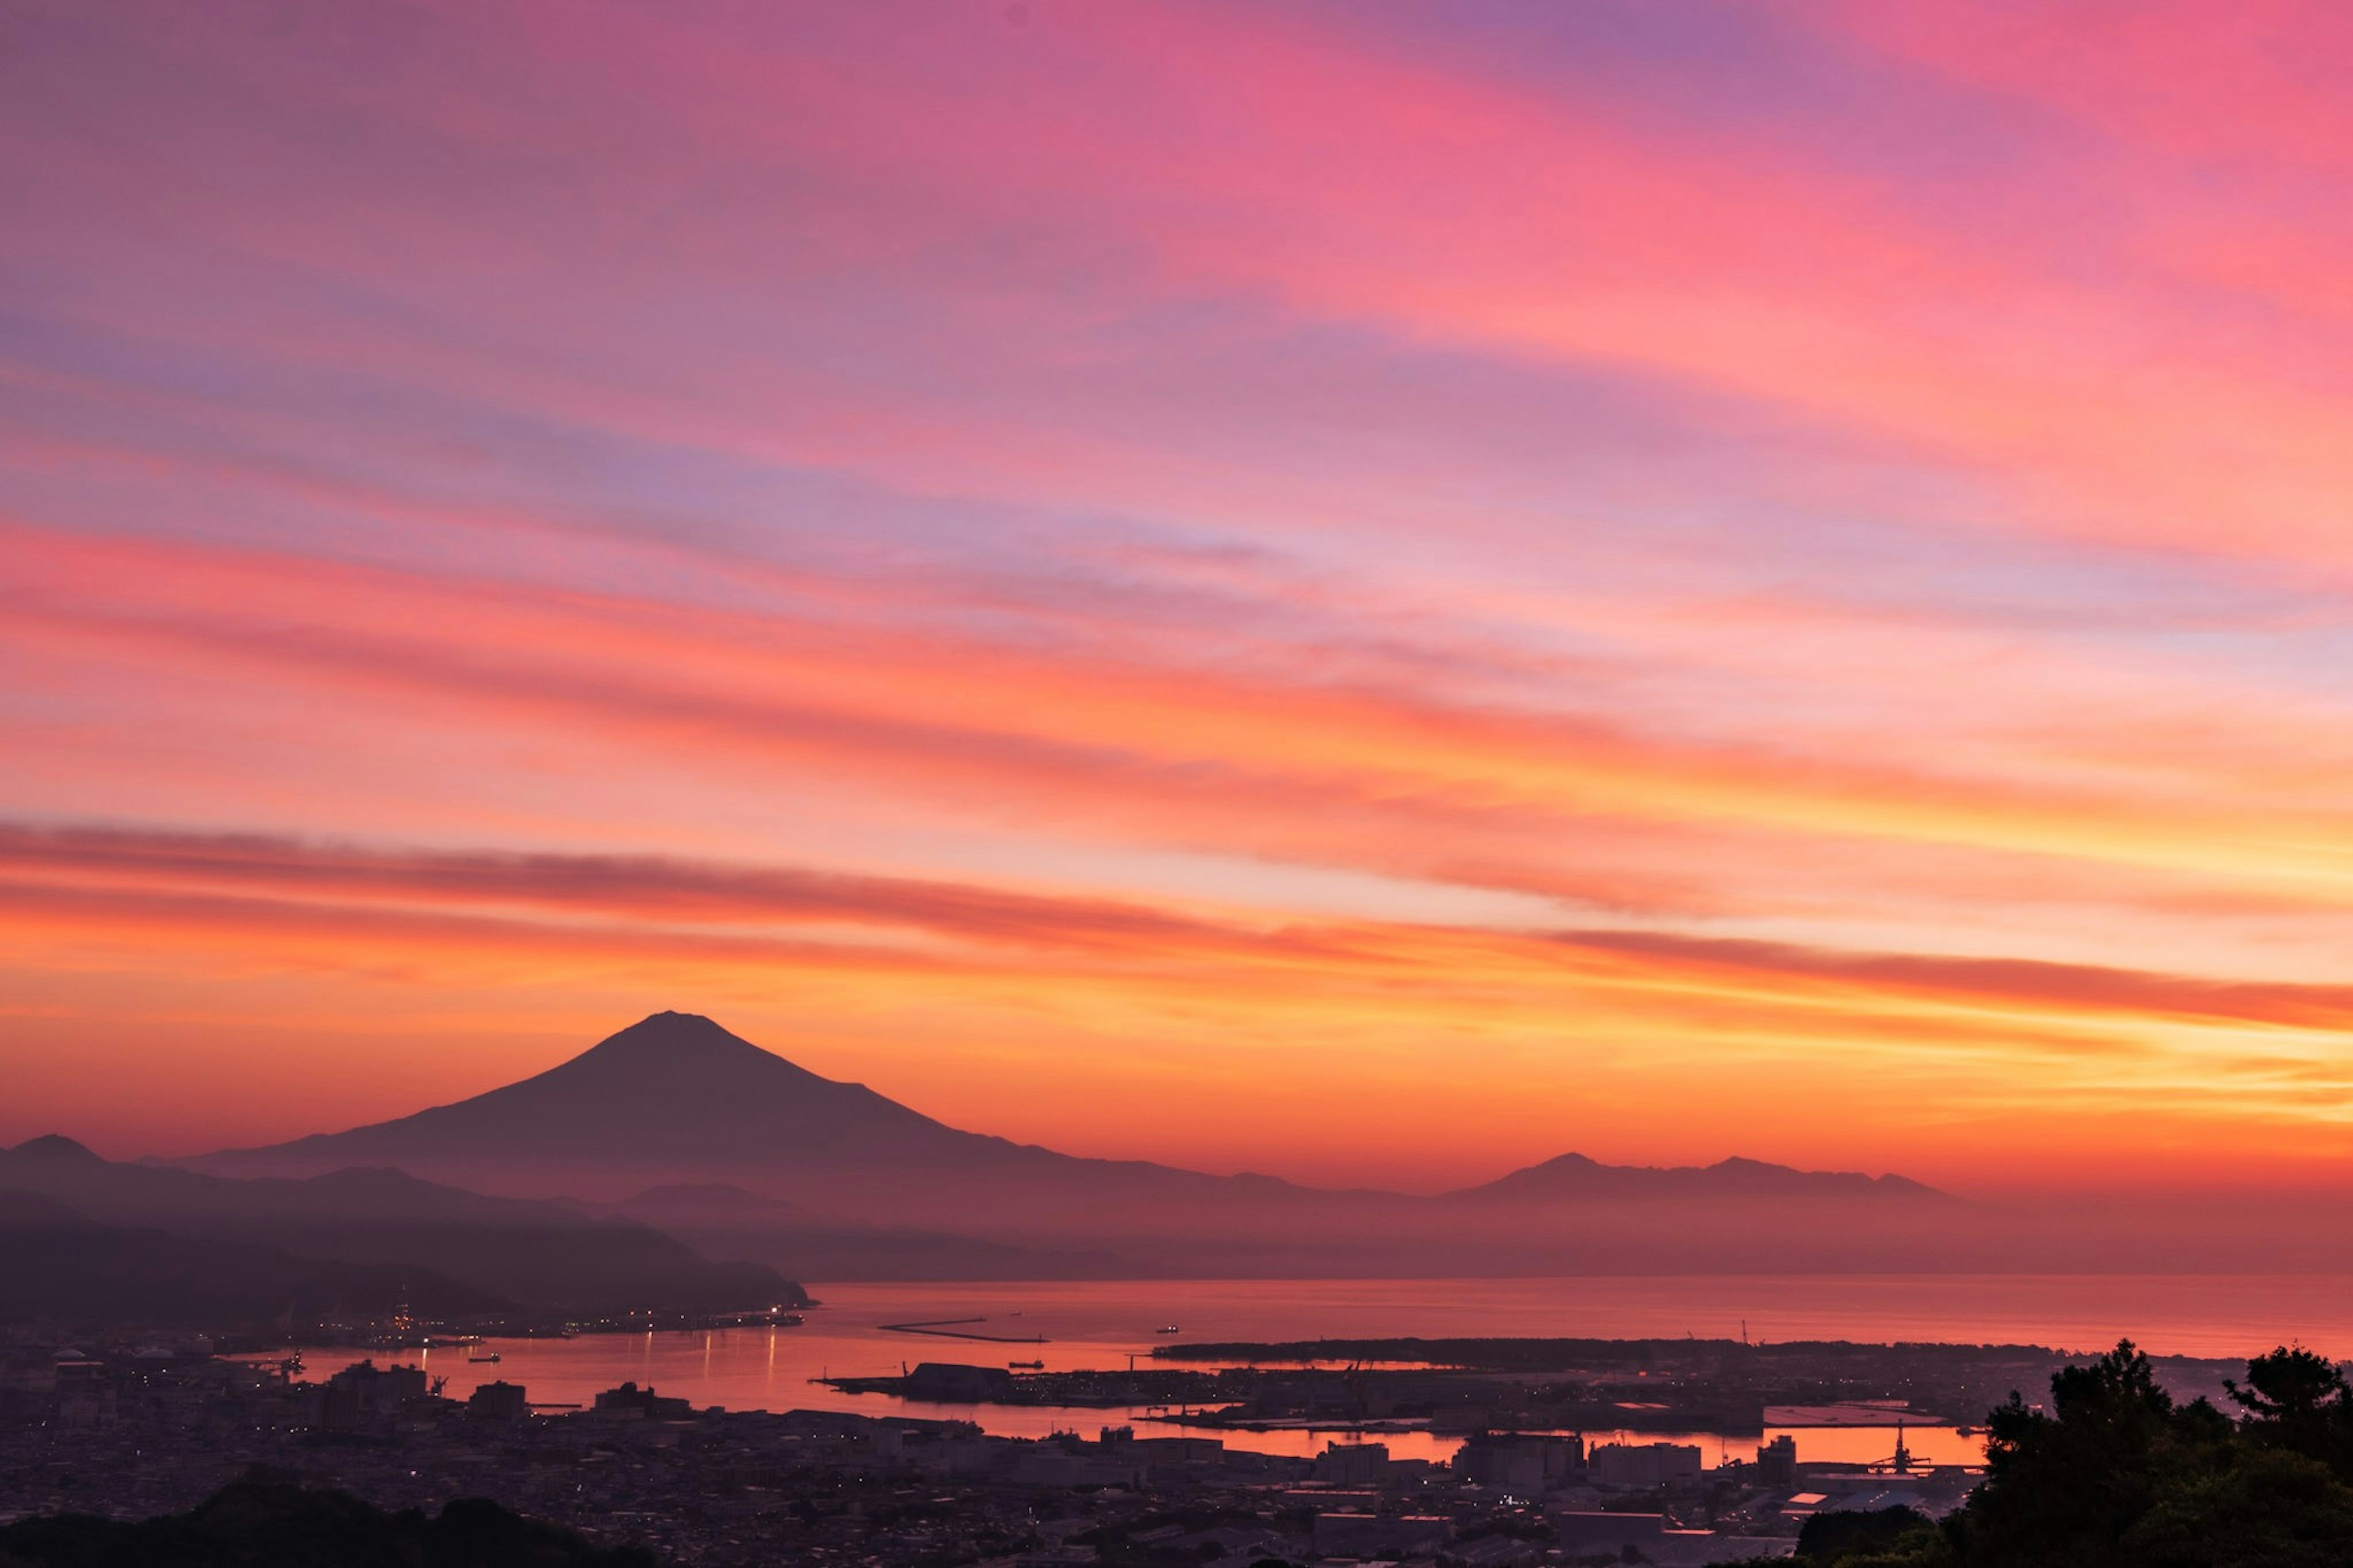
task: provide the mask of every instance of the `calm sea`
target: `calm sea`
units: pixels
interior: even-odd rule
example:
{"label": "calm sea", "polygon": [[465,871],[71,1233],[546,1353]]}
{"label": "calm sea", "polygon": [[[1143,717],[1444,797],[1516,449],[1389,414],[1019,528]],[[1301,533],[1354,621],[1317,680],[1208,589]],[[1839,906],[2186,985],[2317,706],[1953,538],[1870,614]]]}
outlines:
{"label": "calm sea", "polygon": [[[2127,1334],[2158,1353],[2240,1357],[2293,1340],[2339,1356],[2353,1349],[2353,1276],[1905,1276],[1597,1277],[1540,1279],[1149,1281],[827,1285],[803,1327],[500,1342],[423,1352],[420,1359],[454,1398],[493,1378],[522,1384],[535,1403],[581,1403],[627,1379],[704,1405],[746,1409],[823,1408],[977,1421],[991,1432],[1023,1436],[1138,1421],[1159,1411],[941,1405],[839,1393],[810,1380],[828,1374],[884,1374],[925,1360],[984,1364],[1041,1360],[1049,1370],[1120,1368],[1172,1342],[1409,1336],[1675,1337],[2031,1343],[2094,1352]],[[1894,1434],[1885,1428],[1797,1429],[1801,1458],[1862,1462],[1892,1454]],[[1043,1338],[1044,1343],[994,1343],[891,1331],[886,1323],[976,1318],[972,1332]],[[1930,1462],[1974,1462],[1978,1445],[1950,1430],[1911,1429],[1906,1445]],[[1234,1447],[1297,1454],[1319,1452],[1333,1432],[1220,1433]],[[1447,1458],[1457,1442],[1423,1434],[1378,1435],[1399,1457]],[[1749,1456],[1757,1439],[1699,1433],[1709,1461]],[[313,1376],[352,1357],[332,1348],[304,1351]]]}

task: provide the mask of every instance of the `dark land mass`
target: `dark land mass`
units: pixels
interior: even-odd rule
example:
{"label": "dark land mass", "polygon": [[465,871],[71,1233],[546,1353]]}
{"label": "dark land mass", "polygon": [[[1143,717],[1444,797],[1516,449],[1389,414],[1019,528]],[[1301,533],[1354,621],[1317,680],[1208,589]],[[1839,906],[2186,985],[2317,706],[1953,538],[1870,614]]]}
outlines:
{"label": "dark land mass", "polygon": [[589,1215],[565,1204],[485,1196],[419,1180],[395,1169],[345,1169],[305,1179],[233,1179],[168,1167],[107,1162],[69,1139],[46,1136],[0,1152],[0,1190],[45,1197],[87,1219],[237,1248],[256,1248],[354,1268],[463,1286],[481,1303],[499,1301],[541,1310],[701,1311],[806,1303],[802,1289],[763,1263],[713,1263],[677,1238],[631,1219]]}
{"label": "dark land mass", "polygon": [[189,1162],[200,1170],[240,1175],[306,1176],[353,1166],[396,1167],[424,1178],[516,1196],[575,1196],[592,1212],[649,1217],[670,1232],[812,1279],[1473,1276],[1617,1272],[1715,1272],[1957,1267],[1942,1224],[1968,1206],[1904,1177],[1805,1172],[1744,1159],[1679,1169],[1610,1167],[1572,1154],[1474,1188],[1433,1197],[1312,1188],[1260,1174],[1213,1175],[1151,1163],[1082,1158],[951,1127],[862,1087],[823,1079],[691,1014],[649,1016],[548,1071],[481,1095],[384,1123]]}
{"label": "dark land mass", "polygon": [[[1148,1369],[1038,1373],[928,1362],[898,1375],[834,1377],[833,1386],[939,1404],[1193,1408],[1159,1418],[1192,1426],[1256,1429],[1304,1424],[1440,1432],[1760,1432],[1767,1426],[1967,1425],[2017,1389],[2040,1387],[2072,1354],[2046,1346],[1788,1342],[1757,1345],[1725,1339],[1352,1340],[1161,1347]],[[2220,1397],[2236,1360],[2168,1355],[2151,1361],[2157,1375],[2182,1397]],[[1198,1371],[1171,1363],[1213,1363]]]}
{"label": "dark land mass", "polygon": [[26,1520],[0,1528],[0,1564],[28,1564],[42,1568],[653,1568],[656,1559],[638,1549],[597,1547],[573,1531],[521,1517],[485,1499],[453,1500],[430,1518],[418,1509],[389,1512],[347,1493],[259,1479],[234,1483],[186,1513],[128,1521],[74,1514]]}
{"label": "dark land mass", "polygon": [[512,1302],[432,1270],[405,1266],[363,1264],[301,1257],[261,1244],[190,1238],[154,1228],[106,1226],[36,1194],[0,1191],[0,1321],[86,1324],[167,1323],[209,1329],[343,1315],[386,1316],[401,1304],[439,1316],[459,1317],[511,1310]]}
{"label": "dark land mass", "polygon": [[[1265,1364],[1350,1363],[1438,1366],[1487,1372],[1556,1372],[1588,1368],[1642,1368],[1699,1364],[1767,1366],[1794,1358],[1883,1362],[1894,1356],[1912,1365],[1939,1359],[1959,1362],[1998,1358],[2041,1360],[2055,1366],[2074,1352],[2035,1345],[1926,1342],[1874,1343],[1841,1341],[1788,1341],[1753,1343],[1733,1339],[1679,1337],[1610,1339],[1571,1337],[1341,1338],[1283,1342],[1201,1342],[1156,1346],[1155,1359]],[[2177,1358],[2189,1364],[2202,1358]]]}

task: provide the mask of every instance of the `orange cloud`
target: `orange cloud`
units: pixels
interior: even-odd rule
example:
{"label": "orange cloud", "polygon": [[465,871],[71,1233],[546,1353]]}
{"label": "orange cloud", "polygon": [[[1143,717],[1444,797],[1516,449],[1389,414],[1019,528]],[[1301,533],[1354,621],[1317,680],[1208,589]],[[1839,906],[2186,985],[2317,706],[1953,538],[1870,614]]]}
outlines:
{"label": "orange cloud", "polygon": [[[472,9],[268,18],[235,1],[206,16],[30,6],[0,73],[0,163],[23,195],[0,347],[0,921],[15,1134],[102,1117],[139,1147],[248,1140],[443,1099],[655,1005],[695,1006],[957,1121],[1071,1145],[1364,1178],[1382,1160],[1475,1176],[1501,1152],[1894,1165],[1968,1187],[1989,1149],[2055,1181],[2343,1157],[2341,953],[2353,932],[2353,717],[2342,689],[2348,465],[2334,182],[2348,159],[2339,31],[2313,8],[1990,14],[1954,7],[1725,6],[1709,47],[1630,13],[1032,5],[1030,14]],[[1165,1108],[1186,1135],[1139,1152],[1096,1144],[1103,1104]]]}

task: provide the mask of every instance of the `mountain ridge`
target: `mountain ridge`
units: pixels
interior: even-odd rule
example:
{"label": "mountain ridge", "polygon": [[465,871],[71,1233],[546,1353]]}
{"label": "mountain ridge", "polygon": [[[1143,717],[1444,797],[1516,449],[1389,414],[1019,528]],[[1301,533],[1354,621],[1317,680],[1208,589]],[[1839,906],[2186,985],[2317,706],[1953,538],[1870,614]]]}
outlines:
{"label": "mountain ridge", "polygon": [[1821,1196],[1843,1195],[1954,1201],[1949,1194],[1900,1174],[1807,1170],[1734,1154],[1704,1166],[1610,1165],[1574,1152],[1510,1172],[1493,1181],[1440,1194],[1442,1201],[1546,1201],[1568,1196],[1623,1196],[1683,1194]]}
{"label": "mountain ridge", "polygon": [[88,1325],[169,1321],[191,1325],[249,1327],[335,1310],[383,1313],[404,1302],[431,1314],[469,1313],[509,1309],[512,1303],[492,1292],[416,1264],[361,1263],[301,1256],[268,1244],[185,1236],[160,1226],[106,1224],[41,1194],[0,1186],[0,1252],[11,1266],[0,1273],[0,1321],[69,1321]]}
{"label": "mountain ridge", "polygon": [[799,1287],[765,1265],[711,1261],[666,1232],[629,1216],[592,1216],[554,1201],[486,1195],[427,1181],[389,1167],[346,1167],[307,1177],[233,1177],[169,1166],[110,1162],[62,1135],[48,1134],[0,1152],[0,1194],[28,1195],[62,1205],[97,1225],[163,1231],[188,1240],[266,1247],[290,1258],[352,1267],[422,1268],[501,1300],[539,1307],[718,1309],[806,1299]]}
{"label": "mountain ridge", "polygon": [[[416,1162],[503,1161],[515,1165],[552,1156],[575,1157],[584,1142],[600,1145],[624,1164],[629,1152],[690,1163],[696,1173],[685,1183],[669,1172],[605,1194],[611,1203],[651,1188],[702,1184],[758,1190],[724,1170],[766,1170],[779,1175],[841,1155],[881,1152],[898,1164],[927,1158],[1018,1177],[1059,1168],[1140,1184],[1280,1197],[1432,1201],[1382,1190],[1320,1188],[1255,1172],[1219,1175],[1153,1162],[1075,1155],[954,1127],[860,1084],[827,1079],[731,1032],[705,1016],[668,1010],[648,1016],[554,1067],[481,1094],[375,1123],[257,1148],[227,1150],[183,1163],[195,1169],[221,1171],[322,1161],[351,1166],[382,1155],[387,1163],[414,1173]],[[1755,1188],[1776,1184],[1873,1195],[1934,1194],[1936,1190],[1897,1174],[1810,1172],[1736,1155],[1705,1167],[1611,1166],[1570,1152],[1438,1197],[1448,1202],[1535,1195],[1548,1186],[1573,1196],[1570,1172],[1588,1172],[1589,1185]]]}

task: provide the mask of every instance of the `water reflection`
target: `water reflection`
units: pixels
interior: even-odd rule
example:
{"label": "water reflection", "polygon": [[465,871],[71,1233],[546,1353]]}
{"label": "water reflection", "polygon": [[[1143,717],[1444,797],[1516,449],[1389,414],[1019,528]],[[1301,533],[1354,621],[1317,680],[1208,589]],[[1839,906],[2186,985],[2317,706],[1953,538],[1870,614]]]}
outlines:
{"label": "water reflection", "polygon": [[[1712,1315],[1747,1316],[1755,1337],[2100,1343],[2112,1338],[2123,1295],[2137,1297],[2126,1322],[2161,1350],[2263,1346],[2269,1314],[2305,1315],[2301,1304],[2329,1293],[2331,1312],[2344,1312],[2343,1279],[2294,1280],[2268,1298],[2258,1282],[2239,1281],[2236,1318],[2221,1312],[2211,1281],[1903,1278],[1466,1281],[1078,1282],[828,1287],[804,1326],[515,1340],[417,1352],[454,1398],[497,1378],[526,1386],[534,1404],[577,1405],[626,1380],[702,1405],[744,1409],[820,1408],[972,1421],[998,1435],[1032,1436],[1130,1423],[1160,1433],[1205,1430],[1145,1422],[1158,1408],[945,1405],[846,1394],[817,1381],[824,1376],[894,1374],[923,1360],[1002,1365],[1006,1345],[890,1331],[881,1325],[919,1319],[978,1318],[985,1332],[1012,1325],[1046,1340],[1014,1352],[1051,1371],[1116,1370],[1147,1362],[1163,1322],[1182,1323],[1185,1340],[1310,1341],[1324,1337],[1535,1335],[1659,1337],[1715,1329]],[[1867,1464],[1894,1455],[1893,1427],[1789,1428],[1804,1459]],[[1358,1435],[1326,1427],[1215,1433],[1235,1447],[1305,1456]],[[1696,1442],[1710,1464],[1752,1457],[1759,1437],[1713,1433],[1588,1433],[1589,1440]],[[1983,1441],[1946,1427],[1907,1426],[1905,1445],[1923,1463],[1978,1463]],[[1400,1458],[1448,1458],[1461,1439],[1411,1429],[1369,1434]],[[305,1352],[315,1373],[358,1356],[330,1348]],[[2322,1312],[2308,1343],[2335,1321]]]}

